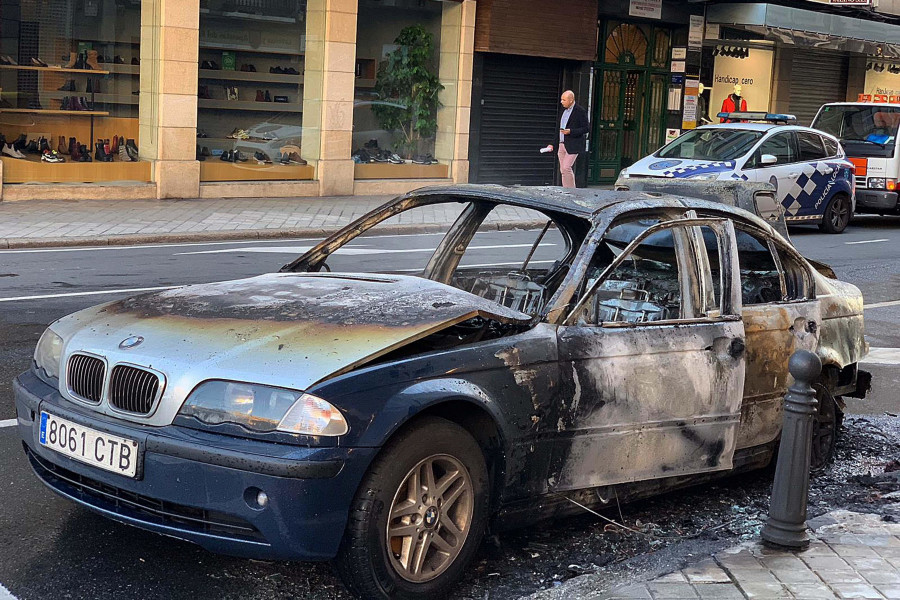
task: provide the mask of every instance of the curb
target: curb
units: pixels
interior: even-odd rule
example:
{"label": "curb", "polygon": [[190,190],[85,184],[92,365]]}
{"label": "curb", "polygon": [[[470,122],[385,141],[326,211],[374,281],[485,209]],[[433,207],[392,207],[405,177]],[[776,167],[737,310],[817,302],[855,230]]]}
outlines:
{"label": "curb", "polygon": [[[266,240],[289,238],[310,238],[321,239],[339,230],[340,226],[333,229],[315,228],[258,229],[194,232],[190,233],[177,232],[167,233],[129,234],[87,237],[71,236],[36,238],[0,238],[0,249],[14,249],[72,247],[124,246],[165,243],[198,243],[216,241]],[[447,229],[448,224],[430,223],[428,224],[402,224],[379,227],[380,235],[408,235],[443,232]],[[542,227],[546,221],[537,220],[485,222],[485,228],[501,231]]]}

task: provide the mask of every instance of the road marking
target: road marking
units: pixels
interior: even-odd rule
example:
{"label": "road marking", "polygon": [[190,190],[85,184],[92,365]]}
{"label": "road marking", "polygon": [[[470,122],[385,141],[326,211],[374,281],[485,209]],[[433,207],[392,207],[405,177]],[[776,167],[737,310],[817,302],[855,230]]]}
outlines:
{"label": "road marking", "polygon": [[32,300],[86,296],[109,294],[118,294],[142,292],[155,291],[171,289],[182,286],[162,286],[160,287],[122,289],[103,290],[101,291],[77,292],[16,297],[0,298],[0,302],[6,302]]}
{"label": "road marking", "polygon": [[900,348],[870,348],[868,353],[865,358],[859,361],[861,363],[871,364],[892,365],[900,364]]}
{"label": "road marking", "polygon": [[[269,247],[233,248],[213,250],[176,253],[175,256],[182,255],[212,254],[223,253],[287,253],[300,255],[309,251],[312,247],[306,246],[272,246]],[[336,250],[335,255],[360,255],[417,253],[434,252],[436,248],[387,249],[361,247],[345,247]],[[468,246],[467,250],[507,249],[512,248],[531,248],[534,244],[506,244],[500,245]],[[540,246],[543,247],[556,245],[547,243]]]}
{"label": "road marking", "polygon": [[[482,268],[504,266],[517,266],[521,265],[521,261],[517,261],[515,262],[492,263],[480,264],[473,264],[461,265],[457,268]],[[547,260],[541,261],[533,260],[528,263],[529,265],[540,264],[551,264],[558,261]],[[412,272],[421,272],[422,268],[418,268],[414,269],[401,269],[395,271],[401,273]]]}
{"label": "road marking", "polygon": [[845,242],[846,245],[855,245],[886,242],[891,241],[888,239],[876,239],[874,240],[868,240],[849,242]]}
{"label": "road marking", "polygon": [[17,600],[1,583],[0,585],[0,600]]}
{"label": "road marking", "polygon": [[895,300],[893,301],[888,301],[864,305],[863,309],[872,309],[877,308],[890,307],[900,305],[900,300]]}
{"label": "road marking", "polygon": [[[5,420],[0,420],[0,428],[12,427],[17,424],[17,419],[9,419]],[[2,600],[2,585],[0,585],[0,600]]]}

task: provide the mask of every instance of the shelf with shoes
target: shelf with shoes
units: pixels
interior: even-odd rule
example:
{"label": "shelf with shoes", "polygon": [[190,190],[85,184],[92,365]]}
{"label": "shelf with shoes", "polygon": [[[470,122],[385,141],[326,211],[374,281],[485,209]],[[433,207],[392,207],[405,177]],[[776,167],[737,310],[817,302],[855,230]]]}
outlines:
{"label": "shelf with shoes", "polygon": [[228,110],[251,111],[273,112],[302,114],[302,106],[294,102],[265,102],[200,98],[198,101],[198,107],[202,109],[219,109]]}
{"label": "shelf with shoes", "polygon": [[[91,96],[95,107],[98,104],[139,105],[139,96],[134,94],[93,93]],[[48,91],[39,93],[42,98],[47,98],[61,100],[66,97],[79,94],[78,92],[70,91]],[[90,95],[90,92],[82,92]]]}
{"label": "shelf with shoes", "polygon": [[234,44],[201,44],[199,46],[199,50],[210,50],[229,51],[242,52],[254,54],[275,55],[279,55],[300,57],[305,56],[305,53],[296,51],[274,48],[256,48]]}
{"label": "shelf with shoes", "polygon": [[72,73],[92,75],[100,75],[107,74],[111,71],[106,70],[84,69],[80,69],[60,67],[54,67],[50,66],[46,67],[25,65],[0,65],[0,70],[9,70],[32,71],[46,72],[63,73]]}
{"label": "shelf with shoes", "polygon": [[210,17],[221,17],[231,19],[239,19],[251,21],[256,21],[287,24],[297,24],[297,19],[293,17],[287,17],[271,15],[266,15],[236,11],[214,11],[207,8],[199,8],[200,15],[206,15]]}
{"label": "shelf with shoes", "polygon": [[103,63],[104,67],[110,74],[119,75],[140,75],[140,65],[120,64]]}
{"label": "shelf with shoes", "polygon": [[241,81],[273,83],[274,84],[288,84],[296,86],[302,86],[302,74],[298,75],[291,75],[257,72],[204,69],[199,69],[199,79],[206,80]]}
{"label": "shelf with shoes", "polygon": [[49,109],[11,108],[4,108],[0,107],[0,113],[42,114],[55,115],[88,116],[108,116],[110,111],[84,110],[71,110]]}

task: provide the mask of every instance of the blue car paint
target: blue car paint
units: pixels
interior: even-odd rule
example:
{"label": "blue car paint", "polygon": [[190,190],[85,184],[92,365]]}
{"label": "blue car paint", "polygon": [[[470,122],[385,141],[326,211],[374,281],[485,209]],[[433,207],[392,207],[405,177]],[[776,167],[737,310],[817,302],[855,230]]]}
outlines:
{"label": "blue car paint", "polygon": [[[803,170],[795,181],[791,183],[781,202],[785,209],[785,217],[789,220],[793,217],[817,217],[822,215],[832,198],[837,194],[842,193],[852,198],[852,173],[849,167],[845,166],[843,161],[824,161],[802,166]],[[810,181],[814,187],[812,192],[808,193],[805,188]],[[772,176],[770,183],[774,182],[777,191],[778,187],[778,181]]]}
{"label": "blue car paint", "polygon": [[[326,560],[335,556],[346,525],[350,504],[360,481],[377,451],[373,448],[315,448],[284,445],[202,433],[175,426],[159,428],[148,435],[147,429],[79,409],[61,398],[57,391],[28,372],[19,376],[14,383],[19,432],[28,450],[46,462],[105,485],[165,502],[219,512],[250,524],[259,532],[259,539],[215,534],[181,523],[149,518],[96,495],[83,494],[73,486],[51,481],[36,468],[39,478],[54,491],[111,519],[195,543],[213,552],[252,558],[279,560]],[[238,468],[240,463],[227,467],[143,450],[139,478],[132,479],[78,462],[41,446],[37,440],[42,409],[82,425],[140,441],[142,448],[156,437],[185,441],[204,441],[207,448],[211,446],[210,439],[230,450],[238,450],[255,460],[290,458],[297,461],[340,461],[340,471],[332,477],[316,478],[280,477]],[[265,490],[270,500],[266,508],[251,507],[244,496],[248,489]]]}

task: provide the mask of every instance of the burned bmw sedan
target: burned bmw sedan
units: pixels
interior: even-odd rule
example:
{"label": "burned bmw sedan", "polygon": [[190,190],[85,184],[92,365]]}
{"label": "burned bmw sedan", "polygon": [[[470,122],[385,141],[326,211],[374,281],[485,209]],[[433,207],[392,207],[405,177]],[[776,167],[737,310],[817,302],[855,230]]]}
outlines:
{"label": "burned bmw sedan", "polygon": [[[818,385],[819,413],[813,456],[818,469],[829,462],[845,396],[864,396],[869,376],[856,368],[865,351],[862,296],[857,288],[822,274],[760,217],[720,203],[657,193],[484,186],[421,188],[388,203],[315,246],[276,273],[235,281],[188,286],[107,303],[57,320],[40,337],[32,368],[14,381],[18,426],[29,462],[40,479],[55,492],[112,519],[196,543],[213,551],[262,559],[333,560],[349,590],[365,598],[435,598],[461,575],[488,527],[503,528],[602,504],[605,498],[629,499],[768,464],[779,441],[788,357],[798,347],[815,351],[826,365]],[[435,244],[421,243],[422,266],[382,274],[337,272],[342,255],[370,253],[357,239],[422,208],[457,214]],[[497,246],[481,245],[477,236],[502,228],[501,212],[532,211],[547,223],[528,234],[519,263],[485,262]]]}

